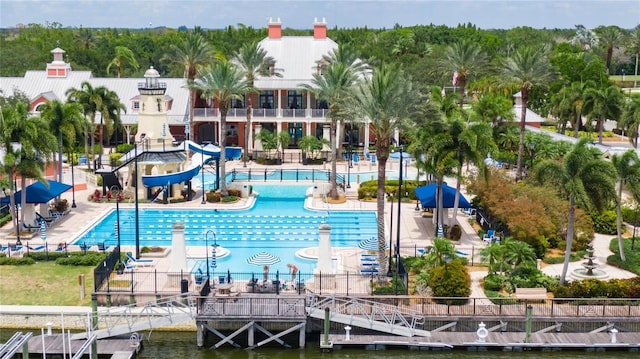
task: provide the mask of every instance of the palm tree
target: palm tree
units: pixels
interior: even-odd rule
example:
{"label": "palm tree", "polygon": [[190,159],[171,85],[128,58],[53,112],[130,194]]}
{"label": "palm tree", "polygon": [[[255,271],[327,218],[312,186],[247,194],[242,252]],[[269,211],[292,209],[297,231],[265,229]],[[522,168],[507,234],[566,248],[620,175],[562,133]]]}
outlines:
{"label": "palm tree", "polygon": [[636,151],[632,150],[629,150],[621,155],[616,154],[612,156],[611,161],[617,172],[618,176],[618,192],[616,204],[617,220],[617,233],[620,255],[622,261],[626,261],[625,257],[622,236],[621,222],[622,220],[621,210],[622,204],[622,194],[623,188],[626,188],[635,194],[640,194],[640,159]]}
{"label": "palm tree", "polygon": [[556,94],[552,96],[552,110],[563,123],[563,131],[566,124],[566,120],[563,116],[567,116],[570,120],[574,131],[574,137],[579,138],[579,130],[582,125],[582,115],[585,98],[584,97],[585,91],[593,85],[591,81],[585,82],[573,82],[569,87],[564,87]]}
{"label": "palm tree", "polygon": [[555,72],[548,59],[544,48],[536,48],[524,47],[515,52],[513,56],[505,60],[502,65],[502,74],[506,83],[515,85],[519,88],[521,95],[522,105],[520,121],[520,134],[517,163],[517,172],[518,176],[522,176],[523,164],[525,127],[526,121],[526,111],[530,94],[534,87],[540,85],[544,85],[550,81],[555,77]]}
{"label": "palm tree", "polygon": [[[20,102],[14,106],[3,106],[0,118],[0,144],[5,150],[2,166],[3,172],[8,175],[10,184],[10,201],[12,209],[17,208],[14,198],[15,189],[13,180],[16,175],[20,175],[22,188],[25,188],[27,178],[34,178],[46,183],[44,176],[44,167],[48,159],[48,155],[55,150],[56,139],[48,130],[46,123],[38,117],[29,116],[27,103]],[[21,204],[23,219],[26,206],[26,191],[22,191]],[[16,215],[15,229],[17,234],[21,229],[21,223],[17,220],[18,216]]]}
{"label": "palm tree", "polygon": [[225,163],[226,161],[226,118],[232,100],[241,99],[245,93],[254,91],[240,70],[229,61],[217,61],[202,70],[201,77],[194,81],[190,88],[201,92],[202,98],[215,100],[218,104],[220,113],[220,177],[222,178],[220,191],[222,197],[228,196],[228,192],[225,179],[226,175]]}
{"label": "palm tree", "polygon": [[121,112],[126,112],[126,106],[120,102],[120,100],[116,92],[109,90],[105,87],[98,87],[97,89],[101,99],[100,111],[101,115],[99,135],[99,165],[103,166],[101,161],[103,152],[104,140],[104,129],[107,128],[107,137],[110,138],[113,133],[113,128],[121,125],[120,118]]}
{"label": "palm tree", "polygon": [[449,260],[455,257],[455,250],[453,244],[449,240],[441,238],[435,238],[433,241],[433,247],[427,248],[426,255],[426,260],[430,268],[435,268],[443,265]]}
{"label": "palm tree", "polygon": [[629,34],[628,41],[629,43],[628,47],[635,55],[635,67],[634,88],[638,87],[637,86],[638,64],[638,59],[640,52],[640,26],[636,26],[636,28]]}
{"label": "palm tree", "polygon": [[505,248],[501,244],[493,242],[480,250],[481,261],[488,263],[489,271],[493,273],[502,272],[505,261],[503,260],[504,256]]}
{"label": "palm tree", "polygon": [[115,56],[108,65],[106,69],[108,75],[109,74],[111,66],[115,66],[117,70],[117,77],[120,78],[123,74],[125,65],[129,64],[136,72],[139,68],[139,65],[132,50],[124,46],[115,46]]}
{"label": "palm tree", "polygon": [[351,67],[341,62],[334,62],[323,67],[322,73],[314,73],[311,84],[302,84],[301,87],[312,93],[314,93],[319,100],[326,100],[329,104],[329,111],[327,115],[330,121],[331,161],[331,172],[330,177],[331,187],[329,195],[334,200],[338,199],[337,180],[336,172],[337,168],[337,126],[339,121],[346,121],[349,117],[349,105],[358,81],[358,76]]}
{"label": "palm tree", "polygon": [[612,85],[602,89],[588,88],[584,94],[585,98],[583,107],[584,113],[591,118],[595,118],[597,123],[599,143],[602,144],[603,139],[604,121],[609,120],[615,121],[621,116],[624,97],[618,86]]}
{"label": "palm tree", "polygon": [[597,30],[599,36],[599,40],[600,44],[606,48],[606,58],[605,60],[606,64],[607,74],[609,74],[611,70],[611,62],[614,48],[619,47],[623,40],[624,35],[620,28],[616,26],[607,26]]}
{"label": "palm tree", "polygon": [[63,103],[58,100],[44,104],[40,111],[42,118],[48,121],[48,127],[52,134],[57,138],[58,150],[58,169],[59,181],[62,182],[62,169],[63,145],[66,142],[67,147],[71,146],[75,141],[76,134],[78,130],[84,127],[86,120],[82,114],[82,107],[80,104],[71,102],[67,103]]}
{"label": "palm tree", "polygon": [[[79,89],[72,88],[66,91],[66,93],[69,102],[78,102],[82,107],[84,116],[89,118],[89,122],[85,122],[84,135],[85,156],[89,159],[89,138],[91,138],[91,153],[93,158],[95,117],[102,106],[102,100],[99,88],[94,88],[89,81],[83,81]],[[87,165],[89,170],[91,169],[91,161],[87,161]]]}
{"label": "palm tree", "polygon": [[[254,88],[254,81],[259,77],[273,76],[280,77],[283,75],[274,70],[276,61],[273,57],[268,56],[267,52],[256,42],[251,42],[243,45],[235,55],[232,61],[236,64],[244,75],[250,87]],[[245,94],[246,118],[246,123],[244,133],[244,146],[243,167],[245,167],[248,160],[248,145],[250,141],[250,136],[252,109],[252,102],[251,93]]]}
{"label": "palm tree", "polygon": [[623,111],[619,121],[618,120],[618,125],[624,129],[628,137],[631,144],[637,149],[638,147],[638,141],[640,125],[640,98],[636,97],[631,100],[625,103]]}
{"label": "palm tree", "polygon": [[385,238],[384,208],[385,202],[386,163],[389,157],[391,142],[395,132],[402,126],[402,122],[411,114],[414,98],[411,83],[405,76],[398,65],[382,65],[379,69],[375,69],[372,78],[365,78],[356,91],[353,98],[354,110],[357,116],[370,120],[373,127],[373,134],[376,139],[376,154],[378,158],[377,203],[378,257],[382,273],[387,273],[385,254],[386,243]]}
{"label": "palm tree", "polygon": [[457,76],[454,81],[454,86],[459,87],[459,105],[461,109],[463,105],[466,86],[468,81],[475,76],[482,72],[488,63],[489,59],[480,46],[478,42],[470,40],[463,40],[450,45],[445,50],[445,58],[441,64],[446,68],[453,68]]}
{"label": "palm tree", "polygon": [[[171,63],[178,64],[184,68],[183,77],[187,80],[187,84],[192,84],[198,73],[199,69],[213,60],[212,49],[200,32],[194,31],[187,34],[181,46],[172,45],[168,53],[162,59]],[[189,134],[190,138],[186,138],[186,140],[192,140],[194,135],[194,126],[193,122],[194,114],[194,106],[196,93],[190,87],[189,102]]]}
{"label": "palm tree", "polygon": [[579,205],[586,210],[591,208],[602,209],[615,195],[615,183],[617,176],[615,167],[609,162],[603,160],[599,151],[590,149],[587,145],[591,142],[589,138],[581,138],[564,158],[563,162],[548,160],[540,162],[535,173],[535,177],[538,182],[551,185],[558,189],[562,195],[567,197],[569,202],[565,258],[560,281],[561,286],[565,282],[574,236],[575,206]]}
{"label": "palm tree", "polygon": [[513,263],[513,267],[517,267],[521,264],[535,263],[537,258],[535,251],[528,243],[522,241],[514,240],[508,240],[502,244],[505,248],[504,254],[508,262]]}

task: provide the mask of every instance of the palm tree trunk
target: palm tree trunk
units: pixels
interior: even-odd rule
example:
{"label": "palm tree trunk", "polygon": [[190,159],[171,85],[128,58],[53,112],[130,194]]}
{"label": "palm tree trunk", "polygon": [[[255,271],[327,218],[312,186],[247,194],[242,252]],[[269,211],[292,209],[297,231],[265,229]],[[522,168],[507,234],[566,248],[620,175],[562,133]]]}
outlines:
{"label": "palm tree trunk", "polygon": [[220,122],[220,135],[219,133],[220,141],[219,145],[220,149],[220,175],[219,173],[220,181],[220,191],[221,197],[228,197],[228,191],[226,183],[226,118],[228,110],[226,107],[221,107],[220,110],[221,115]]}
{"label": "palm tree trunk", "polygon": [[337,121],[332,119],[330,127],[331,149],[332,158],[331,165],[331,170],[330,177],[331,187],[329,195],[332,199],[336,200],[338,199],[337,182],[337,173],[336,175],[337,167],[337,139],[336,137]]}
{"label": "palm tree trunk", "polygon": [[194,110],[195,112],[194,105],[195,101],[194,99],[195,95],[195,91],[191,90],[190,89],[189,98],[189,136],[186,140],[192,140],[192,142],[195,137],[194,134]]}
{"label": "palm tree trunk", "polygon": [[618,191],[618,200],[616,206],[617,219],[616,223],[617,229],[617,235],[618,243],[619,247],[620,257],[622,261],[626,261],[624,250],[623,241],[621,233],[622,228],[621,227],[622,217],[621,213],[622,193],[623,183],[623,179],[620,179]]}
{"label": "palm tree trunk", "polygon": [[463,176],[461,175],[462,169],[462,165],[460,164],[458,168],[458,175],[456,179],[456,190],[455,194],[453,212],[451,218],[450,216],[449,225],[450,228],[457,223],[457,215],[459,204],[459,200],[461,189],[461,183],[460,178]]}
{"label": "palm tree trunk", "polygon": [[89,159],[89,146],[88,141],[89,143],[88,126],[90,126],[91,125],[86,124],[84,128],[84,143],[85,155],[87,159],[87,166],[88,170],[91,170],[91,165]]}
{"label": "palm tree trunk", "polygon": [[[380,266],[380,273],[385,274],[388,272],[388,258],[385,252],[386,245],[385,228],[385,217],[384,213],[386,192],[385,191],[385,170],[387,159],[385,158],[379,160],[378,171],[377,194],[376,202],[377,208],[377,225],[378,247],[378,262]],[[388,251],[392,251],[390,247]]]}
{"label": "palm tree trunk", "polygon": [[568,269],[569,261],[570,263],[572,245],[574,234],[575,203],[573,195],[570,195],[569,199],[568,222],[567,230],[566,243],[565,255],[562,272],[559,283],[559,285],[564,285]]}
{"label": "palm tree trunk", "polygon": [[97,162],[101,169],[102,167],[102,162],[101,164],[103,152],[103,139],[104,133],[103,135],[104,130],[103,121],[103,117],[101,116],[100,126],[99,133],[99,155],[98,160]]}
{"label": "palm tree trunk", "polygon": [[599,144],[602,144],[603,142],[603,134],[604,120],[600,120],[599,122],[598,120],[598,132]]}
{"label": "palm tree trunk", "polygon": [[525,95],[525,90],[521,90],[522,101],[522,105],[520,123],[519,143],[518,150],[517,166],[516,181],[520,177],[521,179],[523,172],[523,160],[525,137],[526,111],[528,99]]}
{"label": "palm tree trunk", "polygon": [[62,182],[62,164],[63,150],[62,145],[63,147],[62,140],[62,133],[59,134],[58,145],[58,167],[59,181]]}
{"label": "palm tree trunk", "polygon": [[252,106],[250,97],[249,93],[244,97],[247,98],[246,119],[246,123],[244,133],[244,146],[243,167],[247,167],[248,157],[248,151],[250,138],[251,120],[252,112],[251,114]]}

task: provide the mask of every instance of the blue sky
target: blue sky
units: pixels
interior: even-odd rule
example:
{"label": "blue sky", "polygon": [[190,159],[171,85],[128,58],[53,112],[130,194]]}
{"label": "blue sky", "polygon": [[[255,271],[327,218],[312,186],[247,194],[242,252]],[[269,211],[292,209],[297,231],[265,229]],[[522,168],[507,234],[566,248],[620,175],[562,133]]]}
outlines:
{"label": "blue sky", "polygon": [[616,25],[626,28],[632,28],[640,24],[640,0],[626,0],[540,0],[534,1],[512,0],[485,0],[463,1],[459,0],[367,1],[348,0],[340,1],[296,0],[281,1],[207,0],[33,0],[0,0],[0,27],[12,27],[19,23],[25,24],[34,23],[44,24],[56,22],[66,26],[138,28],[162,26],[177,27],[184,25],[190,28],[196,25],[206,28],[220,28],[241,23],[256,28],[265,27],[269,17],[280,18],[283,26],[298,29],[311,29],[315,18],[325,18],[329,27],[349,28],[366,26],[370,28],[392,28],[396,23],[405,26],[428,24],[455,26],[460,23],[470,22],[483,29],[500,28],[505,29],[520,26],[528,26],[536,28],[573,28],[577,23],[592,28],[602,25]]}

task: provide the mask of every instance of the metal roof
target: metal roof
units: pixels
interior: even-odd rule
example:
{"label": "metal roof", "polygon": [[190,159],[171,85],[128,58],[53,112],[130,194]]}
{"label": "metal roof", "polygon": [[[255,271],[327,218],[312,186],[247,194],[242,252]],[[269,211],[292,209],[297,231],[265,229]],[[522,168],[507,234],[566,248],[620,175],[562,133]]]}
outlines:
{"label": "metal roof", "polygon": [[327,55],[333,50],[338,48],[337,43],[328,38],[320,39],[316,39],[312,36],[285,36],[278,39],[272,39],[266,38],[258,43],[268,54],[276,60],[275,66],[276,70],[282,69],[279,73],[282,77],[265,77],[259,78],[254,82],[254,86],[260,89],[266,90],[287,89],[296,89],[300,88],[300,84],[311,84],[312,76],[317,71],[318,61],[321,60],[323,55]]}

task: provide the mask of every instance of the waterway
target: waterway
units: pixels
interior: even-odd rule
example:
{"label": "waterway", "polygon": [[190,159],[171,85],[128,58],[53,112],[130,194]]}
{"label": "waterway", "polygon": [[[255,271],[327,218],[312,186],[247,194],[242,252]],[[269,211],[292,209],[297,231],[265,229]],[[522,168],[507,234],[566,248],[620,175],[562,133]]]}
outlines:
{"label": "waterway", "polygon": [[499,351],[483,352],[449,351],[421,351],[399,350],[371,351],[359,349],[345,349],[334,351],[330,353],[321,353],[318,346],[318,342],[307,342],[307,348],[303,349],[263,348],[256,350],[233,349],[225,347],[216,350],[210,349],[198,349],[195,343],[195,332],[190,332],[154,332],[149,336],[145,335],[144,347],[138,356],[139,359],[166,359],[170,358],[191,359],[267,359],[332,359],[336,358],[363,359],[398,359],[423,359],[427,357],[441,359],[513,359],[515,355],[520,359],[593,359],[595,355],[604,358],[627,359],[635,359],[639,358],[639,353],[608,351],[604,353],[598,353],[581,351],[543,352],[539,351],[521,352],[503,352]]}

